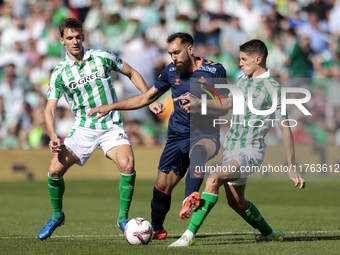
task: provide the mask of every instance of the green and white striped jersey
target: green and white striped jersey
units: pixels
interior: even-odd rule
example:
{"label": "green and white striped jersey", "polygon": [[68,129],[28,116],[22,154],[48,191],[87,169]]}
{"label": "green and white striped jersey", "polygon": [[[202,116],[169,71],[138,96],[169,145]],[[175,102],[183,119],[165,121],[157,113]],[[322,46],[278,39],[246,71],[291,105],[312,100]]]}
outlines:
{"label": "green and white striped jersey", "polygon": [[[226,136],[223,147],[227,150],[232,150],[246,148],[265,148],[264,138],[276,121],[287,117],[281,115],[281,87],[270,75],[270,70],[267,70],[265,73],[255,78],[250,78],[245,75],[240,76],[236,83],[237,87],[242,90],[244,97],[245,110],[244,115],[233,115],[230,125],[231,125],[230,129]],[[248,106],[248,101],[251,97],[253,106],[257,110],[266,110],[271,109],[272,105],[273,93],[277,93],[277,106],[275,111],[269,115],[258,115],[251,112]],[[253,95],[248,95],[248,89],[253,87],[254,91]],[[233,99],[232,94],[229,98]]]}
{"label": "green and white striped jersey", "polygon": [[88,112],[97,106],[110,104],[118,102],[111,78],[111,71],[121,71],[124,64],[120,58],[106,51],[87,49],[84,46],[84,56],[81,65],[77,62],[70,59],[67,54],[54,70],[51,76],[47,95],[47,99],[55,99],[59,100],[63,93],[75,117],[75,124],[83,127],[87,127],[93,129],[107,129],[115,125],[122,126],[122,121],[120,111],[112,111],[107,115],[96,121],[97,113],[89,117]]}

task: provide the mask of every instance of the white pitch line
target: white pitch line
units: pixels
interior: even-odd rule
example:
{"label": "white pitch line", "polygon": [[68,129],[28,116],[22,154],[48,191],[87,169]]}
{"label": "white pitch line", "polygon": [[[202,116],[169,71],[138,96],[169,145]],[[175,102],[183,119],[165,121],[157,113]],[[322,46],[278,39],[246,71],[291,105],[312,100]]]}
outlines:
{"label": "white pitch line", "polygon": [[[98,238],[107,237],[113,237],[122,236],[123,238],[123,234],[118,234],[120,235],[55,235],[50,238],[87,238],[100,237]],[[239,234],[237,235],[244,234],[255,234],[255,232],[208,232],[204,233],[199,233],[195,234],[198,236],[205,235],[210,235],[214,236],[219,235],[232,235]],[[333,233],[340,233],[340,230],[335,230],[331,231],[284,231],[284,233],[295,234],[312,234]],[[26,236],[20,236],[16,237],[0,237],[0,239],[23,239],[32,238],[36,238],[38,237]],[[180,236],[183,234],[181,233],[177,234],[168,234],[168,236]],[[256,232],[256,234],[261,234],[258,232]]]}

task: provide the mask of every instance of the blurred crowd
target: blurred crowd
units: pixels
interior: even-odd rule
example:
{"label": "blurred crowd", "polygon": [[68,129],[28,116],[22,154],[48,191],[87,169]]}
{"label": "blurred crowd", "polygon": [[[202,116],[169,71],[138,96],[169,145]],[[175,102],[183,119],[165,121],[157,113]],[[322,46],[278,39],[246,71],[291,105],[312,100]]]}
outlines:
{"label": "blurred crowd", "polygon": [[[223,64],[227,72],[228,77],[235,78],[241,74],[238,65],[239,45],[250,39],[259,38],[265,42],[269,51],[267,66],[271,71],[272,76],[279,79],[282,86],[304,87],[311,91],[312,97],[307,106],[313,116],[305,116],[295,107],[288,108],[290,118],[297,120],[298,125],[293,128],[293,136],[296,144],[313,144],[320,145],[335,144],[340,146],[340,86],[338,82],[340,78],[340,0],[278,0],[274,1],[258,0],[135,0],[63,0],[0,0],[0,139],[1,149],[16,148],[40,148],[48,144],[49,139],[44,122],[43,112],[46,102],[46,93],[51,72],[65,55],[65,50],[59,42],[59,25],[64,18],[75,17],[83,22],[85,39],[84,46],[88,48],[107,50],[119,56],[142,74],[148,86],[152,86],[162,70],[172,60],[167,52],[166,37],[175,32],[187,32],[193,35],[195,40],[195,54]],[[159,116],[154,116],[147,108],[136,111],[123,112],[124,125],[133,145],[154,146],[162,144],[166,138],[167,120],[172,109],[172,103],[169,92],[160,99],[167,107],[169,111]],[[73,123],[73,116],[65,100],[60,100],[57,110],[56,130],[60,138],[66,137]],[[120,100],[136,95],[140,93],[126,77],[113,73],[113,78],[117,93]],[[279,132],[275,129],[268,135],[267,144],[272,145],[280,143]]]}

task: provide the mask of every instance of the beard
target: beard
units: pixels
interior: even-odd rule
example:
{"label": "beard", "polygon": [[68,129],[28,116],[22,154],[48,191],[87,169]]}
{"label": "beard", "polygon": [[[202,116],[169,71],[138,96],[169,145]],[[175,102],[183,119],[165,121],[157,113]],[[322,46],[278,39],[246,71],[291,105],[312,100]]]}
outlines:
{"label": "beard", "polygon": [[182,76],[186,74],[190,71],[191,67],[191,61],[189,55],[190,54],[188,54],[186,59],[180,63],[183,63],[180,65],[176,65],[176,69],[175,71],[177,75]]}

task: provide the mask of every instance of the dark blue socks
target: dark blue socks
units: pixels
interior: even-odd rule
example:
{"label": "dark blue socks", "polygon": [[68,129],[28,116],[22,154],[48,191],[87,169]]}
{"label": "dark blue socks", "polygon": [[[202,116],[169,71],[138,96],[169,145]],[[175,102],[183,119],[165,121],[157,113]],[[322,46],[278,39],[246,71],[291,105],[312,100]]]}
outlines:
{"label": "dark blue socks", "polygon": [[207,154],[207,153],[204,147],[200,145],[195,145],[193,149],[192,150],[190,158],[190,166],[189,171],[187,174],[185,182],[185,198],[189,196],[192,193],[199,190],[204,178],[204,172],[200,172],[197,170],[201,169],[200,170],[204,168],[205,161]]}
{"label": "dark blue socks", "polygon": [[154,187],[153,194],[153,198],[151,201],[151,215],[152,225],[155,232],[163,229],[163,225],[166,215],[170,209],[171,203],[171,194],[166,193],[160,190],[155,186]]}

